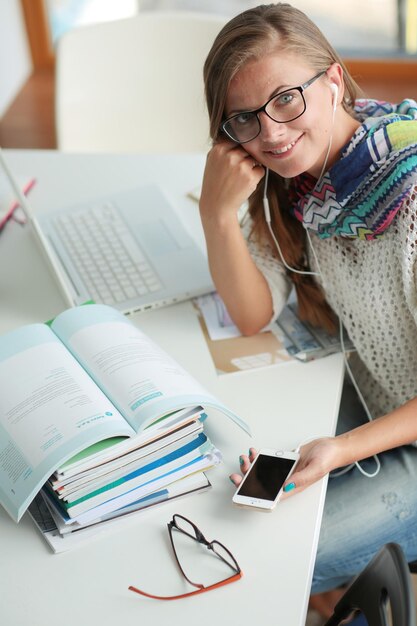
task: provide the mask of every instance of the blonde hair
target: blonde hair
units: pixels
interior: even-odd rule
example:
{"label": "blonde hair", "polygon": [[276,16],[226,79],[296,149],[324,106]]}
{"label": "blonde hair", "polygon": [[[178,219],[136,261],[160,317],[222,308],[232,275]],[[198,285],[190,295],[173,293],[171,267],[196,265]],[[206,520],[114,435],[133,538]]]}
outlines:
{"label": "blonde hair", "polygon": [[[250,9],[236,16],[225,25],[216,38],[204,65],[204,78],[206,98],[210,121],[210,135],[215,142],[219,137],[221,123],[224,119],[225,104],[230,84],[233,78],[248,61],[257,60],[273,50],[285,50],[306,59],[313,70],[317,72],[328,69],[333,63],[338,63],[343,68],[345,89],[342,107],[354,117],[353,108],[359,89],[347,71],[342,60],[315,24],[302,12],[286,3],[275,3]],[[301,223],[290,215],[288,195],[284,179],[271,171],[268,192],[273,229],[288,265],[300,269],[306,268],[305,232]],[[321,289],[311,276],[302,276],[290,272],[290,276],[297,290],[300,317],[315,325],[333,331],[335,327],[334,317]],[[249,200],[249,209],[253,222],[253,235],[260,240],[272,240],[264,219],[262,199],[263,185],[262,180]]]}

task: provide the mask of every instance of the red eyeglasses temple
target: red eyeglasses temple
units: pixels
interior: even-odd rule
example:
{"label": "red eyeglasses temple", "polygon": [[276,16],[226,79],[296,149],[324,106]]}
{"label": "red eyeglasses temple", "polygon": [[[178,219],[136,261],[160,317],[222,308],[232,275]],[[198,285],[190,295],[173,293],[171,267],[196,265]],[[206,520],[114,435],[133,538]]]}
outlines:
{"label": "red eyeglasses temple", "polygon": [[187,593],[173,596],[160,596],[151,594],[143,591],[131,585],[127,588],[134,592],[147,597],[160,600],[174,600],[184,598],[195,595],[203,593],[210,590],[215,589],[236,581],[240,579],[243,575],[242,570],[233,576],[210,586],[201,588]]}

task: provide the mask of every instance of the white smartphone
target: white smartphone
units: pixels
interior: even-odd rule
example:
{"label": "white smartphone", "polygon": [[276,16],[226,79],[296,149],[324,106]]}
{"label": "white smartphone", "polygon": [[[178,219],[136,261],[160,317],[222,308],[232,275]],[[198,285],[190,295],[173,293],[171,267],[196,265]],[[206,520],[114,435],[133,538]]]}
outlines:
{"label": "white smartphone", "polygon": [[239,505],[248,506],[271,511],[276,505],[282,494],[283,486],[288,477],[292,474],[299,458],[299,454],[295,452],[265,448],[260,450],[236,491],[232,499],[234,503]]}

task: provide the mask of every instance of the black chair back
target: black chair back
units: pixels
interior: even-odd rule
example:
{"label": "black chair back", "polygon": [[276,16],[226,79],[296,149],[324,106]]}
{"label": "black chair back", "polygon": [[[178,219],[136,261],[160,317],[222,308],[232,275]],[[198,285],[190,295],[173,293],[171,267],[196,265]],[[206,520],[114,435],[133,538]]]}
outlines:
{"label": "black chair back", "polygon": [[[416,626],[416,612],[414,595],[408,565],[403,552],[399,545],[394,543],[388,543],[375,555],[366,567],[354,580],[336,606],[332,617],[326,622],[325,626],[337,626],[354,611],[361,611],[370,626]],[[391,615],[390,622],[388,616],[390,611]]]}

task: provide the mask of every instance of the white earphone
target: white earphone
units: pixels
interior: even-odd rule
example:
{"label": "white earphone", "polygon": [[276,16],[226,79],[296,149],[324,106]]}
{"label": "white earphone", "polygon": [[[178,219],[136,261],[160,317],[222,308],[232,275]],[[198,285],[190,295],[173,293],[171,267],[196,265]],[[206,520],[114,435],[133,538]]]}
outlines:
{"label": "white earphone", "polygon": [[[306,234],[308,242],[317,266],[317,272],[309,271],[299,270],[288,265],[285,259],[277,239],[271,225],[271,215],[267,193],[269,174],[269,169],[266,168],[264,180],[263,202],[264,214],[268,228],[277,250],[282,263],[287,270],[294,273],[304,275],[317,276],[321,278],[323,288],[325,285],[325,280],[321,270],[318,258],[312,242],[308,228],[306,228]],[[369,421],[373,421],[373,417],[359,388],[349,364],[345,349],[343,334],[343,326],[341,318],[337,310],[336,312],[339,320],[339,337],[345,362],[345,366],[350,378],[364,409]],[[359,471],[366,477],[372,478],[379,473],[381,465],[377,455],[373,455],[376,465],[376,469],[372,474],[362,468],[359,461],[357,461],[338,471],[332,472],[331,476],[336,477],[344,474],[356,465]],[[334,120],[337,105],[338,89],[337,84],[331,83],[330,87],[333,95],[332,106],[332,120]],[[325,158],[319,179],[321,179],[325,170],[332,143],[332,136],[331,134]],[[304,444],[299,444],[298,449]]]}
{"label": "white earphone", "polygon": [[[294,273],[304,275],[317,276],[321,278],[323,287],[325,287],[325,280],[321,270],[319,260],[313,245],[308,228],[306,228],[306,234],[308,242],[317,266],[317,272],[309,271],[299,270],[288,265],[285,259],[272,227],[270,209],[267,194],[269,174],[269,169],[266,168],[264,180],[263,204],[265,219],[270,233],[280,257],[282,263],[287,270]],[[343,326],[341,318],[338,311],[335,311],[339,320],[339,336],[347,372],[362,404],[369,421],[374,420],[371,414],[355,379],[346,354],[343,335]],[[377,475],[380,470],[380,462],[377,455],[373,455],[376,465],[376,469],[372,474],[363,469],[358,461],[338,471],[332,473],[333,478],[334,477],[344,474],[356,465],[359,471],[364,475],[371,478]],[[332,93],[332,125],[334,122],[335,114],[338,102],[338,87],[335,83],[331,83],[330,86]],[[332,135],[331,133],[326,154],[320,175],[318,180],[321,179],[325,171],[332,143]],[[300,444],[298,448],[304,444]]]}
{"label": "white earphone", "polygon": [[337,85],[333,83],[331,83],[330,87],[333,94],[332,99],[333,108],[333,112],[337,111],[336,110],[337,105],[338,89]]}

